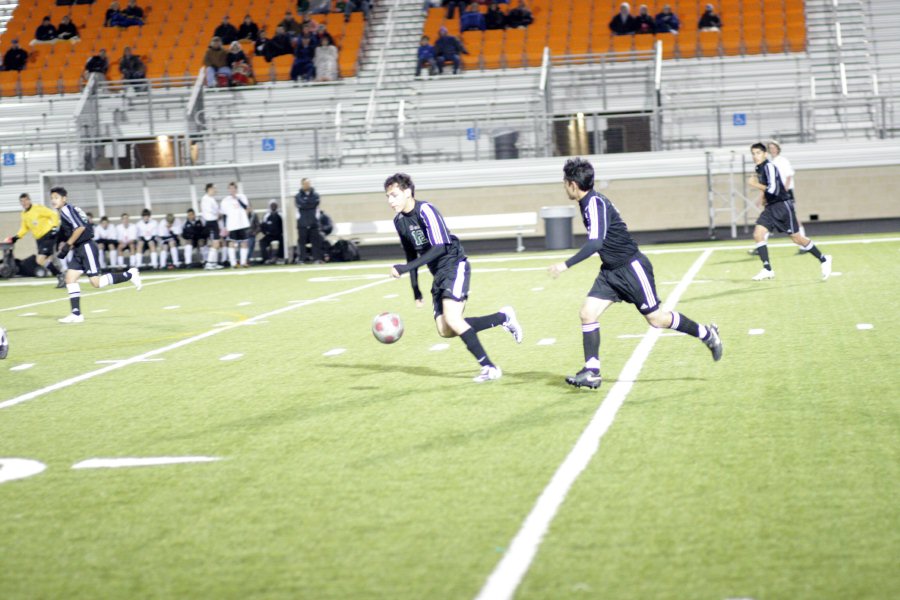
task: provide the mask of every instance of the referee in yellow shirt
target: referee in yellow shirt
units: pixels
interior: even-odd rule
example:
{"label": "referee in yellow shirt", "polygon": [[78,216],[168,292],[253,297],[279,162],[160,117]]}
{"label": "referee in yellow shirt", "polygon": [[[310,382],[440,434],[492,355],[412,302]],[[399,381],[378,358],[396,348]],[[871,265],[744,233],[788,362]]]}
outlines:
{"label": "referee in yellow shirt", "polygon": [[49,271],[57,277],[57,288],[65,287],[64,275],[61,271],[59,261],[56,257],[57,235],[60,223],[59,214],[54,210],[46,206],[33,204],[28,193],[22,193],[19,198],[22,207],[21,226],[18,232],[7,240],[12,243],[23,237],[30,231],[36,239],[37,245],[37,264],[43,267],[46,263]]}

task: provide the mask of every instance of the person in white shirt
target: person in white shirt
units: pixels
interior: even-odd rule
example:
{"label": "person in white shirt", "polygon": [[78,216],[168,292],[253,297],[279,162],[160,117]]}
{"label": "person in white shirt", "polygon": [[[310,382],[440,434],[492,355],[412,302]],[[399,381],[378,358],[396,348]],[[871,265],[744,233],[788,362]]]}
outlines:
{"label": "person in white shirt", "polygon": [[[238,186],[234,181],[228,185],[229,195],[223,198],[221,205],[221,210],[225,218],[225,227],[229,239],[228,250],[229,262],[233,268],[248,267],[249,251],[248,247],[249,217],[250,203],[246,196],[238,192]],[[240,263],[237,259],[238,246],[240,250]]]}
{"label": "person in white shirt", "polygon": [[121,220],[120,224],[116,226],[116,234],[118,242],[118,251],[119,253],[118,266],[124,268],[124,255],[127,250],[129,259],[129,267],[137,267],[136,245],[138,234],[136,226],[130,223],[130,219],[127,213],[121,214]]}
{"label": "person in white shirt", "polygon": [[159,259],[157,249],[158,221],[151,218],[151,211],[145,208],[142,212],[142,218],[137,224],[138,236],[137,247],[137,268],[143,267],[143,256],[144,252],[149,250],[150,254],[151,267],[154,269],[159,269]]}
{"label": "person in white shirt", "polygon": [[178,248],[179,244],[179,236],[182,230],[182,226],[180,220],[176,220],[175,216],[171,213],[166,215],[164,219],[159,222],[158,231],[158,235],[160,247],[160,269],[165,268],[167,260],[166,255],[167,248],[172,259],[172,263],[169,268],[180,268]]}
{"label": "person in white shirt", "polygon": [[219,219],[221,215],[219,204],[215,197],[216,189],[214,184],[210,183],[206,185],[206,193],[201,199],[200,207],[201,217],[204,225],[207,243],[207,247],[209,248],[207,260],[204,268],[209,270],[223,268],[218,263],[218,250],[221,244],[221,235],[219,229]]}
{"label": "person in white shirt", "polygon": [[[777,141],[773,140],[767,144],[768,152],[771,157],[771,161],[775,166],[780,174],[781,181],[783,186],[787,191],[791,199],[795,201],[794,190],[794,180],[795,172],[789,160],[781,154],[781,149],[780,145]],[[799,232],[805,236],[805,231],[801,222]],[[799,252],[804,254],[804,250],[800,248]]]}
{"label": "person in white shirt", "polygon": [[[99,258],[101,269],[106,269],[108,264],[110,268],[117,266],[117,256],[118,242],[116,228],[110,224],[108,217],[102,216],[100,220],[99,225],[94,227],[95,239],[100,251]],[[109,260],[107,263],[106,256],[107,251],[109,254]]]}

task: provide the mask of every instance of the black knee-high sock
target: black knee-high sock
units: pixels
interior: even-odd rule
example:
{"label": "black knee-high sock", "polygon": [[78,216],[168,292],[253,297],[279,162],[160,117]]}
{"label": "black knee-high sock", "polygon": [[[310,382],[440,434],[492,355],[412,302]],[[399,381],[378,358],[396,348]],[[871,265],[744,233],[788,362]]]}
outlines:
{"label": "black knee-high sock", "polygon": [[53,276],[57,276],[61,273],[60,272],[59,268],[55,265],[53,260],[52,260],[47,263],[47,268]]}
{"label": "black knee-high sock", "polygon": [[[70,289],[68,289],[68,294],[70,302],[72,314],[78,315],[82,313],[80,313],[80,290],[76,284],[70,284],[66,286]],[[68,286],[73,285],[73,288]]]}
{"label": "black knee-high sock", "polygon": [[592,361],[599,361],[600,333],[600,324],[595,322],[588,324],[582,324],[583,344],[584,357],[586,364]]}
{"label": "black knee-high sock", "polygon": [[488,357],[478,338],[477,333],[474,328],[470,328],[460,335],[468,350],[482,366],[495,366]]}
{"label": "black knee-high sock", "polygon": [[708,329],[704,326],[700,325],[689,318],[677,312],[672,311],[672,322],[668,328],[705,340],[709,335]]}
{"label": "black knee-high sock", "polygon": [[493,314],[484,316],[466,318],[465,321],[477,332],[498,326],[505,322],[507,318],[505,314],[501,312],[498,312]]}
{"label": "black knee-high sock", "polygon": [[770,263],[767,245],[764,243],[757,246],[759,258],[762,260],[763,266],[766,270],[772,270]]}
{"label": "black knee-high sock", "polygon": [[820,251],[815,245],[811,239],[807,245],[802,247],[803,250],[806,251],[817,259],[821,262],[825,262],[825,258]]}
{"label": "black knee-high sock", "polygon": [[132,274],[127,271],[123,273],[110,273],[111,281],[113,285],[127,281],[128,281],[132,278]]}

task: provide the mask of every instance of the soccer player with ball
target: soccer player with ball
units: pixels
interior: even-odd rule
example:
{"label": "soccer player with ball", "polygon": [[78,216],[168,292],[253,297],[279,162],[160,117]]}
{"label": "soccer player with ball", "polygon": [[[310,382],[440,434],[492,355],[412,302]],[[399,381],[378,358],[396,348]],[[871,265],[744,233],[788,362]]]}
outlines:
{"label": "soccer player with ball", "polygon": [[500,325],[512,334],[517,343],[522,343],[523,332],[512,307],[503,307],[498,312],[480,317],[464,318],[463,313],[468,295],[471,275],[469,263],[459,239],[450,233],[442,216],[432,204],[414,199],[415,185],[408,174],[397,173],[385,179],[384,188],[389,205],[395,212],[394,223],[407,259],[407,263],[394,265],[391,270],[391,277],[398,278],[408,272],[417,303],[422,300],[418,285],[417,268],[427,265],[433,276],[432,295],[434,315],[438,333],[443,337],[459,336],[481,366],[481,372],[472,380],[479,383],[499,379],[502,375],[502,370],[489,359],[478,338],[477,332]]}

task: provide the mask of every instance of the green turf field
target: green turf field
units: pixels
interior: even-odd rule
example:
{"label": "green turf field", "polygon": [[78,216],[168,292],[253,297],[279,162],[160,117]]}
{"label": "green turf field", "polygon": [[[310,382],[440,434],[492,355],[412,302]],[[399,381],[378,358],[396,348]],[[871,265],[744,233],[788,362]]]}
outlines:
{"label": "green turf field", "polygon": [[[142,292],[127,283],[95,292],[83,280],[85,324],[59,325],[69,303],[49,280],[0,282],[0,324],[9,331],[11,353],[0,369],[0,598],[475,598],[510,549],[511,541],[642,343],[649,327],[631,306],[615,305],[601,318],[604,385],[596,392],[569,388],[562,380],[583,362],[577,310],[600,265],[594,258],[551,280],[545,268],[569,253],[474,256],[469,316],[514,304],[527,336],[520,346],[501,327],[479,335],[504,377],[481,386],[470,381],[479,368],[459,340],[438,338],[429,308],[415,309],[407,279],[390,281],[387,263],[355,263],[345,266],[147,274]],[[719,364],[697,340],[664,331],[651,347],[597,451],[567,493],[515,591],[515,598],[835,599],[900,598],[900,332],[895,315],[900,284],[900,235],[816,239],[834,258],[835,277],[822,283],[817,262],[785,245],[771,244],[777,281],[751,282],[760,262],[734,243],[646,247],[663,300],[684,283],[677,310],[701,322],[717,321],[726,350]],[[91,458],[216,457],[215,462],[116,468],[71,468]],[[381,311],[396,311],[405,319],[405,336],[395,345],[379,345],[370,334],[371,318]],[[13,458],[40,462],[46,470],[17,480]]]}

